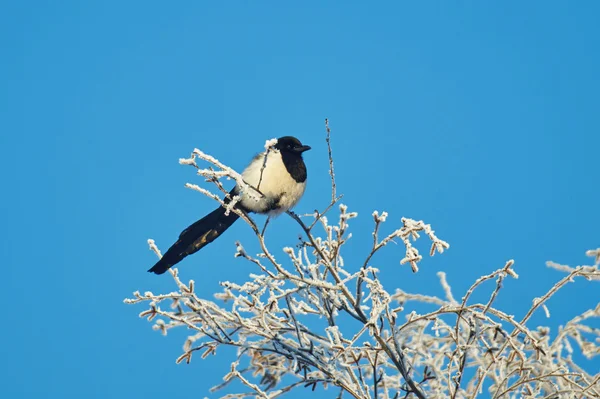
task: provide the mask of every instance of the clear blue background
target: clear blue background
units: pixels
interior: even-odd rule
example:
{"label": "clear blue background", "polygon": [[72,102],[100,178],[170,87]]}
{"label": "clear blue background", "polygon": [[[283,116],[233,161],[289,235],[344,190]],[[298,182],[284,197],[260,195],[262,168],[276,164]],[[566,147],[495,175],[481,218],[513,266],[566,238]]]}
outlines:
{"label": "clear blue background", "polygon": [[[442,295],[435,272],[445,270],[458,299],[475,279],[514,258],[521,279],[507,281],[497,305],[520,317],[534,296],[541,296],[562,274],[544,267],[547,259],[574,265],[591,262],[583,252],[599,246],[598,176],[600,65],[600,2],[484,2],[372,3],[358,2],[283,4],[279,2],[202,2],[126,1],[3,2],[0,8],[1,83],[0,98],[0,137],[2,181],[2,251],[4,259],[0,395],[9,398],[160,398],[181,393],[180,383],[199,398],[225,373],[231,360],[223,356],[176,366],[186,331],[163,337],[136,315],[145,308],[121,303],[135,290],[174,291],[172,278],[145,273],[155,260],[145,241],[153,237],[164,251],[184,227],[215,207],[210,201],[182,186],[187,182],[202,183],[191,168],[177,164],[197,146],[239,170],[271,138],[291,134],[314,147],[306,156],[310,182],[299,213],[325,207],[330,196],[323,120],[330,117],[339,188],[350,208],[361,215],[352,224],[354,238],[345,259],[350,269],[357,268],[368,251],[373,209],[389,211],[388,232],[397,226],[402,215],[427,221],[452,247],[446,254],[424,260],[419,275],[398,264],[402,248],[392,247],[374,260],[387,287]],[[196,279],[199,291],[209,298],[222,280],[242,281],[254,268],[233,256],[236,238],[255,250],[250,230],[240,222],[218,241],[180,266],[184,279]],[[551,320],[539,315],[532,320],[555,327],[599,301],[599,284],[580,281],[550,301]],[[286,216],[271,224],[268,237],[277,256],[277,245],[295,245],[299,230]],[[592,373],[600,369],[598,360],[584,363]],[[307,394],[302,388],[289,397]],[[319,391],[321,398],[335,393]]]}

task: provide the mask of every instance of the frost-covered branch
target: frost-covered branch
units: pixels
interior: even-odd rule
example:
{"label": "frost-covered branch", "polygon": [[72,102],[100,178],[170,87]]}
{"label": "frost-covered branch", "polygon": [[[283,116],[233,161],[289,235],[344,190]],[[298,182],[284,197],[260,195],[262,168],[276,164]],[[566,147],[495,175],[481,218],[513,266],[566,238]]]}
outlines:
{"label": "frost-covered branch", "polygon": [[[588,251],[596,264],[574,268],[553,263],[547,266],[568,273],[542,296],[533,299],[531,308],[520,318],[497,308],[494,302],[503,292],[503,280],[517,277],[512,259],[499,269],[477,279],[465,293],[457,296],[451,285],[452,275],[438,273],[441,297],[406,292],[400,287],[384,287],[385,275],[378,270],[395,266],[378,264],[376,255],[395,240],[404,248],[397,259],[417,273],[422,256],[413,244],[423,233],[431,243],[430,255],[444,252],[450,245],[436,236],[430,224],[404,217],[386,236],[382,231],[390,218],[386,212],[374,212],[373,242],[370,250],[361,259],[344,259],[345,248],[351,243],[350,222],[359,215],[340,202],[341,196],[337,196],[329,126],[326,121],[326,127],[332,195],[322,210],[309,215],[289,214],[297,223],[302,239],[298,245],[271,252],[264,234],[252,218],[232,205],[238,199],[232,198],[225,204],[221,196],[229,194],[221,182],[223,178],[233,179],[247,195],[261,196],[260,191],[244,182],[241,175],[215,158],[197,149],[179,163],[193,166],[216,191],[191,183],[186,186],[214,200],[244,219],[254,233],[260,252],[252,255],[237,241],[235,255],[256,268],[244,282],[221,282],[221,290],[211,298],[196,293],[194,280],[184,282],[176,268],[170,270],[177,290],[164,294],[135,292],[125,303],[148,306],[138,315],[151,321],[154,329],[166,335],[174,328],[184,327],[189,333],[177,363],[215,356],[220,347],[234,347],[238,350],[224,374],[222,383],[213,387],[212,392],[230,391],[220,397],[233,398],[253,397],[276,398],[294,389],[337,387],[340,397],[367,398],[491,398],[581,397],[600,397],[599,376],[587,372],[574,361],[573,354],[576,349],[590,359],[600,354],[600,331],[589,324],[591,319],[600,317],[600,304],[567,322],[552,336],[548,327],[528,325],[533,314],[539,310],[550,315],[546,301],[575,279],[600,280],[600,249]],[[496,281],[483,303],[473,302],[470,297],[488,281]],[[160,252],[154,241],[149,240],[150,248],[160,257]],[[198,167],[197,159],[207,162],[208,167]],[[416,313],[416,309],[428,308],[426,313]],[[267,152],[273,143],[266,142]],[[278,261],[273,253],[283,256]]]}

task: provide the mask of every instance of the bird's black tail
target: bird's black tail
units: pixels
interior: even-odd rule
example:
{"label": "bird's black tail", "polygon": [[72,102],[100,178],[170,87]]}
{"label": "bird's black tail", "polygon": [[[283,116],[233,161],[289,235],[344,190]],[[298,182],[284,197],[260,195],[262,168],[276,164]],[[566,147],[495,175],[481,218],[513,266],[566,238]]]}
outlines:
{"label": "bird's black tail", "polygon": [[158,262],[148,271],[158,274],[162,274],[187,256],[196,252],[217,238],[235,222],[240,217],[232,210],[227,216],[225,208],[219,207],[201,219],[197,221],[185,229],[180,235],[178,240],[172,245]]}

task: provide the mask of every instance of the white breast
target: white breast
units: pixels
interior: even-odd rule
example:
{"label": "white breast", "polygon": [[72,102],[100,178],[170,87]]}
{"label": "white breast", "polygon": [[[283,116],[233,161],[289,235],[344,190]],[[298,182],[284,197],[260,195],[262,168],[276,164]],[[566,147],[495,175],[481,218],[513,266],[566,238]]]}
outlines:
{"label": "white breast", "polygon": [[[277,151],[271,150],[268,155],[266,165],[263,170],[264,160],[264,154],[253,160],[247,168],[243,171],[242,176],[247,183],[257,188],[264,194],[265,198],[259,199],[254,196],[243,196],[241,202],[242,205],[248,209],[258,213],[264,213],[268,212],[271,216],[277,215],[290,209],[297,204],[305,191],[306,181],[300,183],[295,181],[288,172],[281,158],[281,154]],[[278,200],[278,209],[269,211],[271,204]]]}

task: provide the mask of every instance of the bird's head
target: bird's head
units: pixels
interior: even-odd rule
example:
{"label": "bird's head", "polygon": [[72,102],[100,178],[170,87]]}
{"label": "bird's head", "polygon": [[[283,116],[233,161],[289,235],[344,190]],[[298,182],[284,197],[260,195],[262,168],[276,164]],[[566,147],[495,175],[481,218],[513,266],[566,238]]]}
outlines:
{"label": "bird's head", "polygon": [[281,152],[285,152],[300,155],[304,152],[310,150],[311,148],[310,146],[304,145],[296,138],[292,136],[285,136],[278,139],[277,144],[273,147]]}

